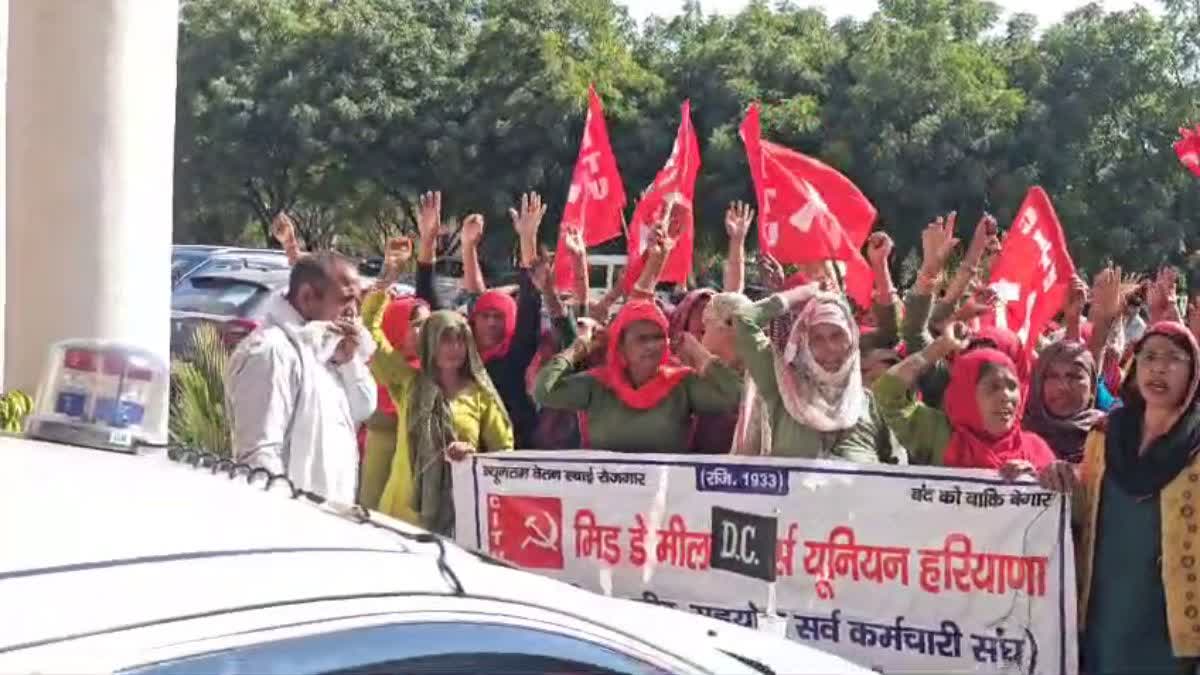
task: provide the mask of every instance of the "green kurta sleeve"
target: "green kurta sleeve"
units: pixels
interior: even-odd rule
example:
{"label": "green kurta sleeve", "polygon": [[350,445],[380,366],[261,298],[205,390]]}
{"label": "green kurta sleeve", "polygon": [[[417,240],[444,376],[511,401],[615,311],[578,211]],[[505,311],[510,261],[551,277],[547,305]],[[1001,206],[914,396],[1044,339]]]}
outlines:
{"label": "green kurta sleeve", "polygon": [[567,315],[560,317],[555,317],[552,321],[552,327],[554,334],[559,341],[559,349],[565,349],[575,342],[578,336],[578,332],[576,326],[576,319],[571,314],[569,309]]}
{"label": "green kurta sleeve", "polygon": [[902,326],[901,336],[909,353],[914,354],[929,345],[932,341],[932,337],[928,331],[928,324],[931,313],[933,300],[932,296],[909,292],[905,300],[905,313]]}
{"label": "green kurta sleeve", "polygon": [[934,302],[931,312],[929,321],[932,323],[941,323],[951,318],[957,309],[957,304],[943,301]]}
{"label": "green kurta sleeve", "polygon": [[743,387],[743,379],[737,372],[723,364],[715,362],[709,365],[704,375],[692,374],[684,382],[689,400],[689,404],[693,411],[706,414],[726,414],[735,412],[740,401]]}
{"label": "green kurta sleeve", "polygon": [[889,373],[884,373],[873,386],[873,392],[883,418],[901,444],[907,449],[909,462],[913,464],[930,465],[942,465],[945,450],[951,435],[950,423],[942,411],[927,406],[915,400],[902,380]]}
{"label": "green kurta sleeve", "polygon": [[594,389],[597,385],[596,379],[585,373],[572,373],[574,367],[570,360],[563,356],[557,354],[543,366],[536,377],[533,394],[536,403],[542,407],[569,410],[584,410],[590,405]]}
{"label": "green kurta sleeve", "polygon": [[900,318],[899,303],[895,301],[888,303],[873,302],[872,311],[876,325],[876,331],[871,337],[872,347],[877,348],[892,346],[898,343],[900,334]]}
{"label": "green kurta sleeve", "polygon": [[739,311],[734,317],[735,345],[738,353],[755,383],[761,395],[772,395],[778,392],[774,363],[773,347],[770,340],[761,328],[787,311],[783,299],[773,295]]}
{"label": "green kurta sleeve", "polygon": [[[906,299],[906,305],[902,328],[902,337],[908,354],[914,354],[928,346],[933,339],[928,327],[934,307],[933,297],[910,292]],[[918,387],[926,404],[935,408],[940,408],[943,395],[949,379],[949,372],[944,362],[939,361],[923,373],[918,381]]]}

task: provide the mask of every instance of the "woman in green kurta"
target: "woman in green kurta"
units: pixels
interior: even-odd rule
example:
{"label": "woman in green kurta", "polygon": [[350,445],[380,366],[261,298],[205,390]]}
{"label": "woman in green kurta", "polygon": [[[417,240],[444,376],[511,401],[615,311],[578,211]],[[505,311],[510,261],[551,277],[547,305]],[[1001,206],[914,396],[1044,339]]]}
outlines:
{"label": "woman in green kurta", "polygon": [[585,412],[584,445],[589,448],[628,452],[688,452],[692,415],[699,413],[727,413],[735,410],[741,394],[741,378],[733,370],[715,360],[691,335],[683,337],[685,350],[696,368],[674,365],[667,343],[667,319],[652,301],[637,300],[626,303],[608,331],[609,340],[605,365],[583,372],[574,372],[587,355],[587,344],[579,343],[549,360],[538,374],[534,396],[540,407]]}
{"label": "woman in green kurta", "polygon": [[[736,454],[755,454],[810,458],[837,458],[866,463],[907,463],[907,453],[895,440],[883,420],[870,392],[863,387],[859,359],[859,332],[850,309],[840,295],[820,291],[815,283],[781,292],[738,312],[735,321],[738,351],[750,375],[732,450]],[[802,305],[781,355],[763,329],[774,319]]]}

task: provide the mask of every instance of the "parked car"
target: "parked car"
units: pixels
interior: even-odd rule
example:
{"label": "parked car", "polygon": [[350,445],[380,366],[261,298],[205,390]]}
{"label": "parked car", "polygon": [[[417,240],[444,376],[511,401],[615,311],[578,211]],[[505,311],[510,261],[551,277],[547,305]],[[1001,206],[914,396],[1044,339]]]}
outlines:
{"label": "parked car", "polygon": [[[440,260],[436,264],[434,282],[438,294],[447,308],[459,308],[466,304],[467,300],[466,294],[462,287],[462,265],[460,261],[452,259]],[[365,279],[376,279],[382,272],[382,258],[372,256],[359,264],[359,273]],[[393,289],[399,294],[415,294],[415,273],[402,273]]]}
{"label": "parked car", "polygon": [[718,673],[732,675],[870,673],[841,659],[779,637],[673,609],[601,596],[467,552],[452,542],[377,514],[295,498],[281,480],[270,492],[215,467],[198,469],[157,454],[128,455],[0,436],[0,513],[0,598],[0,673],[255,674],[516,673]]}
{"label": "parked car", "polygon": [[286,288],[290,272],[286,267],[282,269],[253,268],[217,273],[202,273],[190,275],[176,285],[172,293],[171,330],[171,355],[184,355],[190,350],[195,331],[199,325],[210,324],[217,328],[227,346],[232,347],[259,326],[264,302],[271,293]]}
{"label": "parked car", "polygon": [[172,286],[177,285],[186,278],[196,274],[234,271],[249,268],[288,269],[289,265],[285,253],[278,250],[196,245],[174,245],[172,253]]}

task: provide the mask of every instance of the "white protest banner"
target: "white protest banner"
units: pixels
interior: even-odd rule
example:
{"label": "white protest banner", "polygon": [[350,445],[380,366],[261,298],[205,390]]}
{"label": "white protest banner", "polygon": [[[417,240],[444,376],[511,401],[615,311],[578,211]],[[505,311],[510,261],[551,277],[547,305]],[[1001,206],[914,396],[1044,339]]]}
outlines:
{"label": "white protest banner", "polygon": [[[1001,672],[1073,675],[1077,672],[1074,570],[1067,501],[1030,483],[1006,484],[991,472],[922,467],[889,467],[775,458],[524,451],[481,455],[456,464],[453,475],[457,541],[465,546],[597,592],[666,605],[757,628],[779,625],[767,610],[786,621],[786,636],[883,672]],[[774,575],[758,555],[775,544]]]}

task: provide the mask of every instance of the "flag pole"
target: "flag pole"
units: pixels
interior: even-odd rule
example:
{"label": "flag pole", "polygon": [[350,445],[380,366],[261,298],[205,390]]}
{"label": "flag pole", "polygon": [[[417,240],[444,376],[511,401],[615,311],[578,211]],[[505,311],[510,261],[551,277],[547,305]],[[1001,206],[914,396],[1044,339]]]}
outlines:
{"label": "flag pole", "polygon": [[837,261],[829,258],[826,262],[826,266],[832,267],[836,281],[837,281],[839,290],[843,293],[845,293],[845,284],[841,270],[837,263]]}

